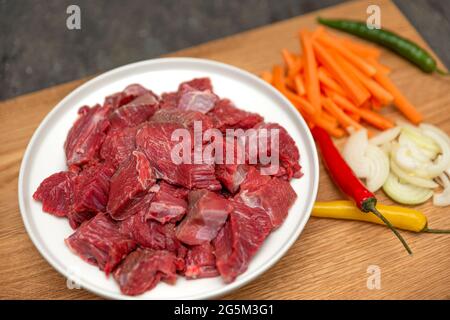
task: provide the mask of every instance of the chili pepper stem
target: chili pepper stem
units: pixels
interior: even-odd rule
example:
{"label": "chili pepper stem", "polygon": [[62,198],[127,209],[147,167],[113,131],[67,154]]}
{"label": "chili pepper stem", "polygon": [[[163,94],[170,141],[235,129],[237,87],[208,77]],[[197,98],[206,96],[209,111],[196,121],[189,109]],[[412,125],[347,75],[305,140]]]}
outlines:
{"label": "chili pepper stem", "polygon": [[424,228],[421,232],[427,233],[444,234],[450,234],[450,230],[440,229],[430,229],[426,227],[427,228]]}
{"label": "chili pepper stem", "polygon": [[401,242],[409,254],[412,255],[412,251],[409,246],[401,235],[396,229],[389,221],[388,219],[387,219],[377,210],[374,202],[371,202],[367,204],[366,209],[377,216],[379,218],[386,224]]}
{"label": "chili pepper stem", "polygon": [[438,68],[437,67],[436,72],[439,74],[445,76],[449,76],[450,74],[450,73],[445,71]]}

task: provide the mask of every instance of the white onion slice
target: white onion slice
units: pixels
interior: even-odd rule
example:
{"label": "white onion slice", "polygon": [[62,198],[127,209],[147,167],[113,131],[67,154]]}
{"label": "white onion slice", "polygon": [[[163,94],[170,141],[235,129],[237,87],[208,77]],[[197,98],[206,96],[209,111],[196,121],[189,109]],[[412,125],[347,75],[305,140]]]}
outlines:
{"label": "white onion slice", "polygon": [[390,164],[392,172],[396,175],[401,179],[408,183],[418,187],[433,189],[439,186],[438,185],[438,184],[432,180],[412,175],[404,171],[397,165],[395,161],[391,158]]}
{"label": "white onion slice", "polygon": [[396,126],[381,133],[374,137],[369,140],[369,143],[375,145],[383,145],[397,138],[401,131],[401,127],[400,126]]}
{"label": "white onion slice", "polygon": [[364,178],[368,176],[369,172],[369,168],[368,161],[365,155],[365,152],[368,145],[368,141],[367,130],[361,129],[352,134],[348,139],[342,153],[343,157],[346,161],[357,177]]}
{"label": "white onion slice", "polygon": [[418,187],[407,183],[402,183],[396,175],[390,173],[384,185],[383,184],[383,189],[387,195],[395,201],[404,204],[413,205],[422,203],[428,200],[433,195],[433,191],[429,189],[425,188]]}
{"label": "white onion slice", "polygon": [[450,165],[450,146],[444,138],[433,130],[424,129],[423,131],[426,136],[434,140],[440,149],[441,155],[437,157],[436,161],[429,164],[424,165],[414,170],[415,174],[422,177],[429,178],[434,178],[441,175]]}
{"label": "white onion slice", "polygon": [[368,159],[369,169],[368,175],[366,178],[366,186],[370,192],[374,192],[382,187],[388,177],[390,169],[389,168],[389,161],[388,157],[379,147],[368,144],[365,155]]}
{"label": "white onion slice", "polygon": [[446,174],[441,174],[439,177],[442,183],[444,188],[443,192],[439,193],[434,193],[433,198],[433,204],[436,206],[449,206],[450,204],[450,181]]}

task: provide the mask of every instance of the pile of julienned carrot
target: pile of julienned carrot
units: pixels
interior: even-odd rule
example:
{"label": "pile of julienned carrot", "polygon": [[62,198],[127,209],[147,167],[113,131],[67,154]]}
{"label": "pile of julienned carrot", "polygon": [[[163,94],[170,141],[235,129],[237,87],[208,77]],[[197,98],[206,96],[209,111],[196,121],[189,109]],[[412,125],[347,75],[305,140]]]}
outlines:
{"label": "pile of julienned carrot", "polygon": [[379,113],[382,108],[393,103],[412,123],[417,124],[422,121],[422,116],[400,91],[388,77],[390,69],[378,62],[380,50],[374,47],[356,42],[347,38],[338,37],[326,31],[322,26],[311,32],[303,29],[299,33],[299,38],[302,49],[302,54],[296,54],[285,49],[281,51],[285,66],[275,65],[272,71],[262,72],[261,77],[275,87],[292,102],[307,122],[310,127],[317,125],[336,137],[342,137],[351,129],[360,129],[365,122],[380,130],[384,130],[394,126],[394,122]]}

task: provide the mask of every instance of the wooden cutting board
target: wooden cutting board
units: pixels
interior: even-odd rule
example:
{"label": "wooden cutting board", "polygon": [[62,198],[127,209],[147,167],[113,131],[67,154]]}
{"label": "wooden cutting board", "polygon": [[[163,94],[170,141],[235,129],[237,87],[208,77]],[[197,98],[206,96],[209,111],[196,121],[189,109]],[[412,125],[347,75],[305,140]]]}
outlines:
{"label": "wooden cutting board", "polygon": [[[387,228],[362,223],[311,218],[300,237],[286,254],[277,264],[256,280],[226,297],[232,299],[450,299],[450,235],[440,235],[403,233],[415,253],[410,257]],[[32,134],[46,114],[66,95],[88,79],[83,79],[43,90],[0,103],[0,265],[0,298],[29,299],[93,299],[97,296],[81,289],[67,289],[65,278],[59,274],[40,256],[25,231],[19,211],[17,197],[17,179],[22,156]],[[270,68],[272,64],[281,62],[279,50],[284,47],[298,51],[297,30],[304,27],[315,28],[315,16],[365,19],[367,5],[380,4],[383,25],[427,47],[419,35],[396,7],[389,1],[359,1],[344,4],[174,53],[169,56],[185,56],[206,58],[224,62],[257,73]],[[391,77],[404,93],[425,115],[425,120],[439,126],[450,134],[450,81],[442,77],[424,74],[408,63],[384,50],[380,60],[393,69]],[[428,215],[431,227],[450,228],[450,208],[436,208],[428,203],[418,207]],[[342,198],[322,167],[318,200],[333,200]],[[378,266],[381,273],[381,289],[371,289],[367,288],[368,268],[373,265]],[[392,107],[385,112],[393,117],[401,117]],[[378,195],[382,202],[391,203],[380,191]]]}

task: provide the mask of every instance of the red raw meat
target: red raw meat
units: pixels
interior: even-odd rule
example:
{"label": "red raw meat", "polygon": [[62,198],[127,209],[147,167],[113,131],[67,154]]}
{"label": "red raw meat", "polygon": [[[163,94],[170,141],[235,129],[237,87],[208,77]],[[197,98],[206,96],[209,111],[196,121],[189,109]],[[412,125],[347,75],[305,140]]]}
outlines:
{"label": "red raw meat", "polygon": [[216,261],[214,253],[214,247],[209,243],[201,245],[192,247],[188,250],[185,261],[186,266],[185,267],[184,276],[188,279],[198,279],[202,278],[215,277],[219,275],[219,273],[216,267]]}
{"label": "red raw meat", "polygon": [[133,127],[149,119],[155,112],[159,106],[157,98],[151,93],[145,93],[128,103],[120,107],[113,111],[110,115],[110,123],[113,128],[122,127]]}
{"label": "red raw meat", "polygon": [[202,132],[213,127],[211,119],[207,116],[200,112],[196,111],[188,110],[184,110],[176,108],[164,108],[157,111],[150,120],[151,122],[162,123],[170,123],[177,124],[185,128],[190,129],[194,129],[194,121],[201,122],[202,126]]}
{"label": "red raw meat", "polygon": [[[294,141],[287,131],[283,127],[278,124],[274,123],[262,123],[254,127],[257,129],[267,129],[269,134],[270,132],[271,129],[279,129],[279,160],[280,164],[285,170],[285,176],[288,180],[292,178],[300,178],[302,175],[301,171],[301,167],[299,164],[300,155],[297,147]],[[270,135],[269,135],[268,144],[268,149],[271,150],[270,147]],[[281,174],[276,175],[280,176]]]}
{"label": "red raw meat", "polygon": [[111,95],[106,97],[103,106],[108,106],[113,109],[116,109],[130,102],[134,99],[142,95],[147,93],[151,93],[155,98],[160,99],[153,92],[149,90],[138,84],[132,84],[128,86],[122,91],[115,93]]}
{"label": "red raw meat", "polygon": [[212,109],[219,98],[209,89],[205,90],[199,90],[193,87],[188,84],[181,84],[178,94],[178,102],[177,107],[184,110],[191,110],[200,112],[205,114]]}
{"label": "red raw meat", "polygon": [[74,199],[73,210],[79,212],[89,211],[92,212],[104,212],[108,201],[109,194],[110,180],[115,171],[111,164],[96,164],[85,168],[84,168],[76,178],[74,193]]}
{"label": "red raw meat", "polygon": [[247,112],[237,108],[229,99],[222,99],[216,102],[215,106],[208,114],[211,118],[214,124],[214,127],[224,132],[227,129],[233,129],[240,128],[245,130],[253,127],[257,124],[263,121],[263,118],[259,115],[255,113]]}
{"label": "red raw meat", "polygon": [[150,162],[151,167],[155,170],[155,174],[158,179],[162,179],[169,183],[179,185],[189,189],[196,188],[203,188],[211,190],[220,190],[221,186],[215,175],[214,165],[206,164],[184,164],[186,163],[177,164],[172,160],[171,153],[174,148],[179,142],[171,140],[172,133],[177,129],[181,129],[179,125],[168,123],[146,123],[141,127],[136,136],[136,144],[138,148],[144,151]]}
{"label": "red raw meat", "polygon": [[208,90],[213,91],[213,89],[211,81],[209,78],[204,77],[202,78],[195,78],[189,81],[183,82],[179,85],[178,91],[181,91],[185,86],[189,86],[195,89],[200,91],[204,91]]}
{"label": "red raw meat", "polygon": [[84,223],[71,235],[65,241],[69,248],[77,255],[90,264],[96,265],[108,275],[137,245],[134,241],[120,233],[118,227],[110,217],[106,214],[100,213],[90,220]]}
{"label": "red raw meat", "polygon": [[73,165],[78,166],[97,161],[99,150],[105,138],[107,129],[109,128],[110,124],[107,116],[110,110],[108,107],[101,107],[99,104],[91,108],[85,107],[80,108],[79,113],[79,117],[69,132],[64,146],[66,155],[67,163],[69,167]]}
{"label": "red raw meat", "polygon": [[118,130],[111,130],[109,131],[101,148],[100,153],[101,158],[110,163],[116,168],[128,159],[136,148],[136,137],[137,127],[129,127]]}
{"label": "red raw meat", "polygon": [[178,103],[178,92],[170,92],[168,93],[163,93],[161,99],[160,106],[162,109],[165,108],[176,108]]}
{"label": "red raw meat", "polygon": [[244,203],[248,206],[254,208],[262,208],[268,215],[274,228],[275,228],[281,225],[286,217],[290,208],[293,204],[297,196],[289,182],[280,178],[261,175],[259,174],[258,170],[252,167],[243,183],[241,185],[239,194],[236,195],[236,200]]}
{"label": "red raw meat", "polygon": [[177,228],[176,233],[178,239],[184,243],[191,245],[198,245],[207,243],[214,239],[224,224],[229,214],[232,210],[232,206],[229,200],[226,199],[216,193],[205,190],[196,190],[190,192],[188,197],[189,201],[189,209],[186,217]]}
{"label": "red raw meat", "polygon": [[155,287],[161,280],[173,285],[176,281],[177,276],[176,272],[180,267],[180,260],[173,253],[166,251],[157,251],[146,249],[138,249],[130,254],[118,268],[114,273],[114,277],[118,283],[122,292],[122,293],[133,296],[141,294]]}
{"label": "red raw meat", "polygon": [[126,162],[122,164],[114,175],[111,180],[109,199],[107,206],[107,210],[114,219],[118,220],[122,220],[133,214],[133,210],[126,210],[128,207],[136,205],[136,201],[140,199],[155,182],[152,172],[152,168],[150,163],[145,154],[139,151],[134,151],[131,156]]}
{"label": "red raw meat", "polygon": [[161,181],[160,185],[155,185],[149,190],[156,193],[147,211],[146,216],[147,219],[152,219],[164,224],[168,222],[176,222],[182,219],[186,212],[188,206],[186,201],[187,189],[173,187],[163,181]]}
{"label": "red raw meat", "polygon": [[230,283],[239,275],[246,271],[250,261],[272,229],[271,222],[265,211],[259,208],[251,208],[242,203],[234,202],[233,205],[234,209],[230,215],[230,219],[220,231],[213,243],[215,248],[216,264],[217,268],[223,279],[226,283]]}
{"label": "red raw meat", "polygon": [[74,187],[76,174],[72,172],[59,172],[52,175],[43,180],[33,195],[34,199],[42,202],[42,207],[43,211],[61,217],[67,216],[72,209]]}

